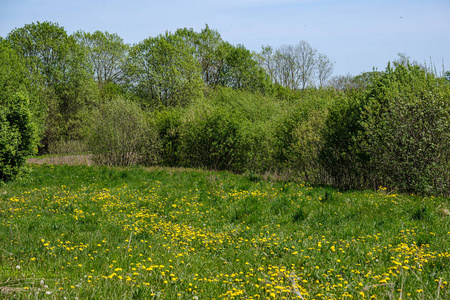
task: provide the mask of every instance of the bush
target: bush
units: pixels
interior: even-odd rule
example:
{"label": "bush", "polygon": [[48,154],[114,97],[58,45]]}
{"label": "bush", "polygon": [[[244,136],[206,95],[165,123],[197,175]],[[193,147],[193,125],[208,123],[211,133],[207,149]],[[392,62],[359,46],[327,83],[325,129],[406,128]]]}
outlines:
{"label": "bush", "polygon": [[392,69],[389,65],[384,74],[376,80],[373,86],[369,89],[365,99],[365,106],[362,114],[361,124],[363,131],[359,133],[358,140],[363,150],[370,158],[370,168],[377,176],[376,180],[377,184],[394,188],[401,191],[425,194],[450,194],[450,86],[442,79],[438,78],[417,66],[396,64]]}
{"label": "bush", "polygon": [[366,91],[349,94],[347,100],[338,102],[333,106],[325,123],[323,134],[324,145],[320,154],[321,163],[330,174],[335,185],[342,188],[376,188],[380,185],[403,192],[410,192],[424,194],[450,194],[450,87],[445,82],[417,66],[395,64],[392,69],[389,64],[385,72],[376,78]]}
{"label": "bush", "polygon": [[287,159],[286,164],[289,169],[295,170],[295,173],[303,180],[310,183],[327,183],[328,178],[325,171],[319,161],[319,154],[323,145],[323,140],[321,134],[327,114],[327,109],[318,109],[310,112],[305,121],[300,123],[293,129],[292,136],[292,142],[289,147],[289,151],[285,154]]}
{"label": "bush", "polygon": [[120,98],[117,98],[100,106],[93,114],[92,127],[88,142],[89,147],[93,154],[93,161],[98,164],[124,166],[138,164],[152,164],[157,160],[159,148],[159,144],[156,131],[151,123],[139,106],[131,101]]}
{"label": "bush", "polygon": [[273,159],[273,143],[275,136],[275,123],[278,119],[283,107],[287,102],[278,100],[273,97],[267,96],[257,93],[227,88],[218,88],[208,99],[212,106],[219,107],[224,111],[232,115],[239,125],[239,130],[241,153],[241,172],[249,171],[251,172],[262,173],[273,170],[275,166]]}
{"label": "bush", "polygon": [[323,143],[319,155],[319,161],[326,171],[331,177],[331,183],[340,188],[361,188],[366,186],[365,180],[368,174],[366,171],[368,160],[367,156],[361,151],[360,146],[356,141],[357,134],[363,130],[360,122],[363,105],[363,101],[361,92],[348,93],[346,97],[335,102],[330,108],[321,134]]}
{"label": "bush", "polygon": [[181,162],[180,159],[180,145],[181,119],[182,113],[180,109],[176,108],[169,107],[167,108],[161,108],[160,110],[156,110],[153,115],[155,121],[156,129],[158,133],[160,141],[160,164],[168,166],[179,166]]}
{"label": "bush", "polygon": [[0,103],[0,181],[4,182],[15,179],[21,172],[28,156],[32,155],[36,149],[36,133],[34,124],[32,121],[31,114],[28,107],[28,99],[20,93],[10,95],[7,99],[3,98]]}
{"label": "bush", "polygon": [[326,173],[319,161],[319,154],[322,148],[323,142],[321,134],[328,112],[328,108],[334,100],[337,94],[334,93],[330,94],[326,91],[314,90],[302,92],[300,99],[290,105],[288,109],[280,116],[276,123],[274,149],[276,162],[280,171],[296,177],[298,179],[312,183],[323,183],[327,180]]}
{"label": "bush", "polygon": [[198,167],[216,170],[228,170],[237,171],[241,170],[243,157],[241,139],[238,120],[228,111],[222,108],[205,105],[199,105],[191,108],[185,117],[182,133],[181,152],[184,165],[190,167]]}

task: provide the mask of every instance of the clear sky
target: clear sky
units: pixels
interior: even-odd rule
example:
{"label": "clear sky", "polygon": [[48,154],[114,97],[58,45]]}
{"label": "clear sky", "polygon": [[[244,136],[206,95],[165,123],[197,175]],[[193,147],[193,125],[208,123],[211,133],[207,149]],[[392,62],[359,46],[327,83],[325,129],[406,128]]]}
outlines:
{"label": "clear sky", "polygon": [[210,28],[218,30],[223,39],[233,44],[242,44],[250,50],[259,51],[262,45],[269,45],[276,48],[284,44],[294,44],[302,40],[309,42],[314,48],[330,57],[335,62],[334,75],[357,74],[377,68],[382,71],[389,61],[395,60],[399,51],[422,63],[432,61],[441,72],[443,58],[446,71],[450,69],[450,0],[237,0],[218,0],[214,1],[200,0],[55,0],[0,0],[0,36],[5,37],[11,30],[36,21],[49,21],[58,23],[70,34],[80,29],[87,32],[93,32],[97,30],[117,33],[129,44],[137,43],[148,37],[185,27],[200,31],[207,23]]}

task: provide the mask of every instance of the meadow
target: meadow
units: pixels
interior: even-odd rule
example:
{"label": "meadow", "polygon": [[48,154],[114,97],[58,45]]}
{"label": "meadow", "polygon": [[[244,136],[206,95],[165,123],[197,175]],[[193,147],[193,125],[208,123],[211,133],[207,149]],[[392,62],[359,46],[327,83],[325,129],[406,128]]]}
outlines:
{"label": "meadow", "polygon": [[23,299],[448,299],[450,275],[450,198],[399,194],[382,187],[375,191],[344,191],[325,186],[310,186],[304,183],[269,180],[251,174],[237,175],[227,172],[161,168],[33,165],[28,178],[0,185],[0,298]]}

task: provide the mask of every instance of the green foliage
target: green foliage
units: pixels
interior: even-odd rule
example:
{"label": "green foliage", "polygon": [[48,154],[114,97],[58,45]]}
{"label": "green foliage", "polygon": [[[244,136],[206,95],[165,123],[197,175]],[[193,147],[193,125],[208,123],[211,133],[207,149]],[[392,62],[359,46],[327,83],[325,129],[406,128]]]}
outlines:
{"label": "green foliage", "polygon": [[242,153],[241,134],[239,128],[239,121],[231,112],[220,107],[215,107],[200,104],[191,108],[185,116],[183,126],[181,147],[183,163],[185,166],[205,168],[216,170],[239,170],[242,164]]}
{"label": "green foliage", "polygon": [[194,49],[179,36],[166,32],[166,34],[151,38],[146,39],[142,42],[134,46],[130,51],[127,63],[127,73],[128,83],[136,94],[142,100],[144,105],[151,107],[166,106],[185,106],[195,99],[201,97],[203,92],[203,82],[201,76],[201,69],[194,55]]}
{"label": "green foliage", "polygon": [[43,125],[45,122],[44,115],[45,117],[45,107],[41,106],[36,99],[36,89],[31,83],[29,77],[29,73],[23,60],[12,47],[10,43],[6,40],[0,40],[0,101],[4,101],[12,95],[19,92],[26,96],[28,104],[27,105],[31,113],[32,120],[36,127],[36,132],[38,136],[42,136],[43,132]]}
{"label": "green foliage", "polygon": [[30,111],[28,107],[28,99],[22,93],[18,92],[3,96],[0,103],[0,182],[12,180],[19,175],[25,164],[27,157],[35,153],[36,141],[36,137],[35,128]]}
{"label": "green foliage", "polygon": [[401,191],[418,193],[449,194],[450,171],[449,163],[450,135],[450,91],[449,86],[439,79],[417,66],[395,64],[394,68],[388,67],[385,72],[375,78],[373,84],[364,92],[351,92],[345,101],[337,102],[331,110],[323,132],[324,146],[320,156],[322,163],[333,179],[334,184],[341,187],[349,187],[353,188],[387,186]]}
{"label": "green foliage", "polygon": [[117,83],[121,81],[123,76],[123,70],[127,52],[129,47],[125,44],[124,45],[123,39],[116,34],[112,34],[106,31],[105,32],[97,31],[91,34],[82,31],[78,31],[73,36],[78,43],[79,44],[86,49],[88,62],[92,68],[94,77],[100,88],[109,83]]}
{"label": "green foliage", "polygon": [[8,34],[7,40],[23,60],[29,71],[30,83],[34,89],[31,106],[35,112],[40,114],[40,119],[45,120],[45,124],[40,124],[39,132],[43,132],[41,153],[47,151],[50,144],[54,143],[62,139],[67,140],[80,137],[73,134],[78,131],[76,127],[79,123],[79,112],[84,108],[96,102],[97,92],[92,80],[90,65],[87,63],[85,50],[76,43],[73,37],[68,36],[65,30],[57,24],[49,22],[37,22],[15,29]]}
{"label": "green foliage", "polygon": [[399,190],[407,192],[446,194],[450,193],[450,88],[444,81],[425,71],[418,66],[396,64],[392,69],[389,65],[384,74],[378,78],[368,91],[365,98],[366,103],[362,115],[361,125],[364,130],[360,133],[358,140],[362,148],[370,158],[370,168],[377,178],[377,182],[381,185],[393,187]]}
{"label": "green foliage", "polygon": [[331,90],[304,90],[296,95],[301,98],[294,100],[290,100],[290,105],[286,107],[284,111],[275,123],[275,136],[274,147],[276,163],[280,172],[290,173],[300,179],[312,183],[322,183],[326,180],[324,171],[319,162],[319,154],[322,149],[323,141],[321,133],[328,113],[328,108],[339,95]]}
{"label": "green foliage", "polygon": [[303,180],[310,183],[327,183],[327,178],[325,172],[322,167],[319,160],[319,155],[323,145],[323,140],[321,134],[327,114],[327,110],[322,108],[321,109],[313,110],[308,113],[307,119],[302,122],[298,123],[291,133],[292,141],[284,154],[287,160],[287,168],[291,170]]}
{"label": "green foliage", "polygon": [[342,188],[359,187],[363,186],[364,172],[369,159],[362,153],[359,145],[356,141],[356,135],[364,129],[360,124],[362,109],[362,97],[360,92],[356,92],[337,101],[331,106],[322,132],[323,145],[319,155],[319,159],[321,164],[329,174],[334,185]]}
{"label": "green foliage", "polygon": [[328,85],[336,90],[351,92],[355,90],[361,91],[366,89],[373,84],[373,82],[383,73],[375,70],[370,72],[364,72],[358,75],[354,76],[350,75],[350,74],[338,76],[334,76],[334,77],[330,79]]}
{"label": "green foliage", "polygon": [[[3,159],[8,160],[23,141],[31,146],[33,122],[39,137],[39,153],[84,151],[87,138],[98,163],[126,165],[138,163],[209,168],[251,174],[256,177],[263,173],[272,172],[311,183],[332,184],[342,188],[357,188],[387,186],[401,191],[425,194],[450,194],[450,86],[448,82],[448,72],[438,79],[420,66],[412,66],[405,54],[384,72],[373,71],[354,76],[340,76],[329,81],[333,88],[309,88],[314,82],[314,71],[319,76],[320,86],[324,84],[332,69],[331,61],[303,41],[296,45],[285,45],[274,51],[271,47],[263,47],[261,54],[253,53],[241,45],[233,45],[223,40],[218,31],[206,27],[199,32],[186,28],[149,38],[130,48],[117,34],[97,31],[92,34],[80,31],[70,36],[57,23],[37,22],[15,29],[4,39],[0,39],[0,88]],[[8,174],[12,178],[21,165],[19,158]],[[32,153],[23,149],[23,155]]]}
{"label": "green foliage", "polygon": [[154,111],[153,115],[155,126],[159,136],[160,142],[160,158],[159,162],[161,165],[172,166],[178,166],[181,164],[180,157],[180,146],[181,140],[180,136],[181,132],[181,125],[182,111],[177,108],[167,107],[169,108],[162,108]]}
{"label": "green foliage", "polygon": [[190,45],[195,49],[195,56],[201,66],[203,82],[209,87],[214,88],[220,84],[220,75],[225,63],[225,59],[230,45],[222,39],[219,32],[216,30],[210,29],[207,24],[200,32],[196,32],[191,29],[184,28],[176,30],[176,35],[181,37]]}
{"label": "green foliage", "polygon": [[261,173],[274,169],[273,158],[273,144],[275,132],[275,123],[285,104],[272,97],[241,90],[236,90],[229,88],[217,88],[206,100],[212,107],[216,107],[231,114],[236,121],[238,119],[240,143],[242,149],[241,154],[241,159],[242,163],[240,172],[247,171]]}
{"label": "green foliage", "polygon": [[28,83],[26,75],[26,70],[20,59],[14,50],[10,48],[6,42],[0,40],[0,181],[8,181],[14,179],[22,170],[27,157],[31,155],[35,152],[36,142],[36,133],[33,115],[30,110],[30,105],[26,90]]}
{"label": "green foliage", "polygon": [[176,31],[176,35],[181,37],[189,45],[194,49],[194,54],[201,68],[202,76],[205,85],[214,89],[218,86],[229,87],[236,89],[244,89],[249,91],[266,93],[271,91],[272,87],[270,78],[263,68],[259,66],[252,52],[247,49],[242,45],[234,46],[224,41],[217,30],[210,29],[207,24],[206,27],[199,32],[195,32],[191,29],[184,28]]}
{"label": "green foliage", "polygon": [[229,45],[225,59],[225,63],[221,71],[220,78],[220,82],[222,86],[235,88],[236,89],[244,89],[249,91],[265,93],[271,91],[272,86],[269,75],[262,69],[254,59],[253,54],[242,45],[233,46]]}
{"label": "green foliage", "polygon": [[159,149],[159,144],[157,134],[142,110],[138,105],[130,101],[119,98],[117,98],[109,102],[101,105],[93,114],[91,133],[89,137],[89,147],[93,154],[93,158],[94,162],[104,165],[113,165],[124,166],[136,164],[151,164],[155,162],[157,158]]}
{"label": "green foliage", "polygon": [[0,98],[2,102],[11,94],[19,91],[26,92],[29,82],[27,76],[27,70],[22,61],[14,49],[12,49],[7,41],[3,40],[0,43]]}

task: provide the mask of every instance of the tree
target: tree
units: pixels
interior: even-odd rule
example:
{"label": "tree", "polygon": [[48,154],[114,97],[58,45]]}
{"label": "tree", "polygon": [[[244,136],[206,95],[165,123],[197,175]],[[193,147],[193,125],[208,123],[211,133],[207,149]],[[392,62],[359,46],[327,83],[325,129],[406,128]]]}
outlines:
{"label": "tree", "polygon": [[319,82],[319,86],[322,87],[324,86],[326,81],[331,75],[333,71],[333,64],[329,58],[325,55],[320,53],[317,56],[316,66],[317,70],[317,75]]}
{"label": "tree", "polygon": [[74,37],[79,44],[87,49],[87,58],[93,69],[93,74],[97,83],[101,88],[110,83],[117,83],[121,82],[123,75],[123,65],[125,61],[128,49],[128,45],[124,43],[122,38],[117,35],[116,33],[112,34],[108,32],[95,31],[93,34],[79,31],[74,34]]}
{"label": "tree", "polygon": [[370,72],[364,72],[356,76],[352,76],[351,74],[334,76],[329,80],[328,85],[336,90],[343,91],[360,90],[364,90],[370,86],[378,76],[379,76],[383,73],[375,70]]}
{"label": "tree", "polygon": [[79,133],[80,120],[79,113],[85,106],[95,101],[96,95],[90,77],[90,67],[87,63],[85,53],[72,37],[68,36],[65,30],[57,24],[48,22],[28,24],[21,28],[15,29],[8,34],[7,40],[23,59],[28,69],[30,84],[37,93],[33,100],[38,102],[37,107],[45,107],[44,117],[46,122],[40,131],[44,132],[41,151],[47,151],[49,145],[63,139],[67,140],[75,138],[80,138]]}
{"label": "tree", "polygon": [[227,53],[224,66],[223,67],[220,76],[220,82],[222,86],[229,87],[236,89],[244,89],[250,91],[258,91],[263,93],[270,89],[270,79],[266,72],[262,69],[254,59],[254,57],[252,53],[242,45],[232,46],[233,45],[228,45]]}
{"label": "tree", "polygon": [[283,45],[274,51],[270,46],[263,46],[261,51],[257,56],[257,60],[260,66],[267,72],[274,83],[290,89],[304,89],[310,86],[314,85],[314,77],[316,72],[318,72],[319,84],[322,86],[327,78],[332,74],[332,63],[324,54],[317,54],[317,50],[311,47],[309,43],[305,41],[301,41],[295,45]]}
{"label": "tree", "polygon": [[35,152],[36,140],[36,133],[31,112],[29,106],[29,100],[27,94],[27,88],[28,82],[26,69],[16,52],[12,49],[4,41],[0,41],[0,182],[14,179],[22,170],[27,157]]}
{"label": "tree", "polygon": [[256,55],[256,59],[259,64],[266,72],[270,77],[271,81],[277,84],[278,84],[276,74],[276,67],[273,48],[270,46],[264,46],[263,44],[261,51],[261,52]]}
{"label": "tree", "polygon": [[154,38],[149,38],[131,48],[127,64],[127,79],[133,91],[141,98],[145,105],[154,106],[184,106],[194,99],[201,96],[203,91],[203,85],[200,66],[194,55],[194,49],[189,45],[179,36],[167,32],[163,35],[160,35]]}
{"label": "tree", "polygon": [[315,61],[317,50],[312,48],[308,42],[304,41],[300,41],[295,47],[296,59],[296,63],[300,71],[300,78],[301,88],[304,89],[306,88],[308,84],[311,84],[314,75],[316,59]]}
{"label": "tree", "polygon": [[345,75],[338,75],[334,76],[328,81],[328,85],[336,90],[341,91],[343,91],[350,87],[354,77],[349,73]]}
{"label": "tree", "polygon": [[270,78],[265,74],[265,70],[258,65],[254,54],[242,45],[232,45],[227,42],[223,41],[218,31],[210,29],[208,25],[199,32],[194,32],[193,29],[178,29],[175,34],[179,36],[195,49],[194,54],[201,68],[202,76],[204,83],[209,87],[215,89],[218,85],[230,87],[237,89],[247,89],[247,90],[264,92],[268,90],[270,85]]}
{"label": "tree", "polygon": [[219,83],[219,78],[225,63],[227,53],[228,45],[221,37],[219,31],[211,29],[207,26],[198,33],[193,31],[193,29],[178,29],[175,34],[185,39],[187,43],[195,49],[195,56],[199,63],[202,70],[202,77],[206,85],[215,88]]}
{"label": "tree", "polygon": [[280,84],[285,87],[292,89],[297,89],[299,85],[299,81],[298,70],[296,63],[294,49],[293,45],[284,45],[277,49],[275,54],[276,70],[276,82]]}

